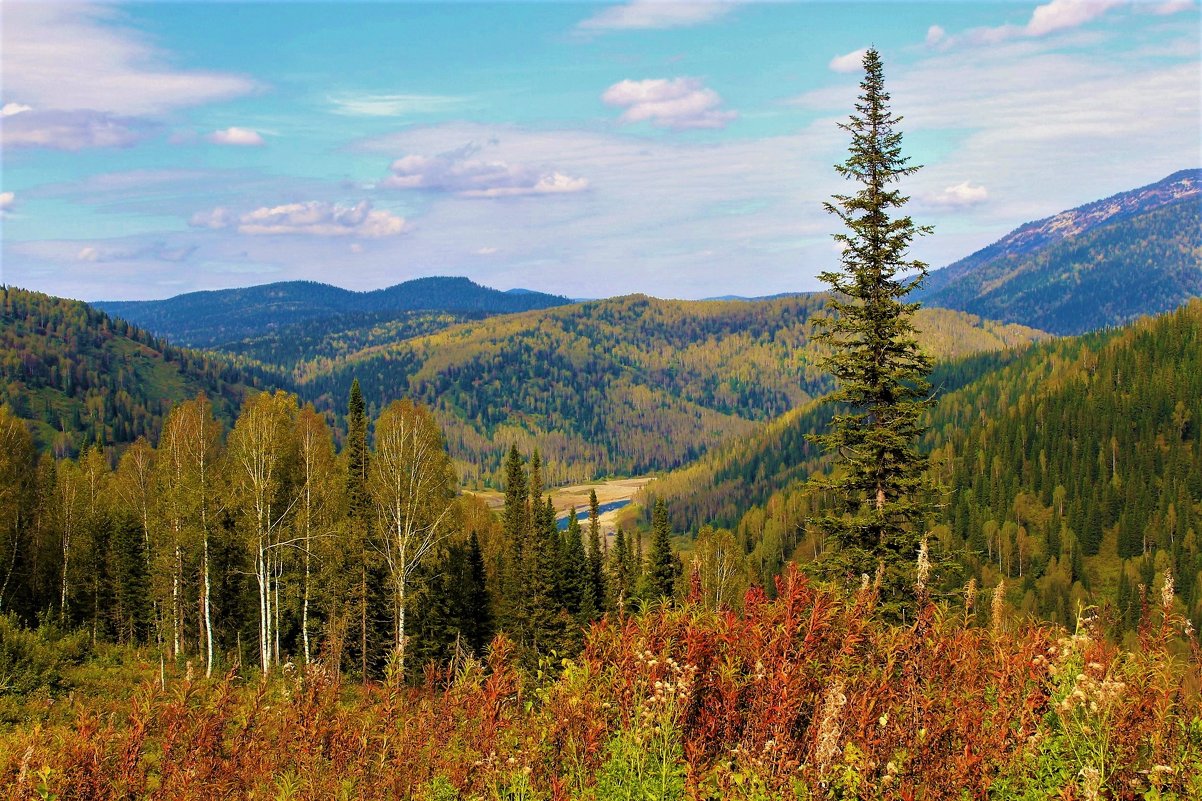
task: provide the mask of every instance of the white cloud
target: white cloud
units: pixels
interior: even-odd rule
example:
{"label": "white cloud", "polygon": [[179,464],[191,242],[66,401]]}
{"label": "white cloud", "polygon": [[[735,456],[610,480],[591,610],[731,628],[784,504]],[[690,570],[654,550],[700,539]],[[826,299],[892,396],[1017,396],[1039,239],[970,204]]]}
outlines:
{"label": "white cloud", "polygon": [[465,102],[464,98],[453,96],[414,94],[348,94],[328,98],[335,113],[353,116],[391,117],[445,112],[459,107]]}
{"label": "white cloud", "polygon": [[78,253],[76,258],[80,261],[94,262],[99,260],[99,254],[96,248],[88,246],[81,249]]}
{"label": "white cloud", "polygon": [[210,143],[235,146],[262,146],[264,141],[261,135],[255,130],[241,127],[232,127],[222,130],[214,131],[205,137]]}
{"label": "white cloud", "polygon": [[452,193],[468,198],[490,198],[583,192],[589,185],[588,179],[497,160],[484,160],[471,157],[479,150],[478,146],[470,145],[463,148],[434,156],[410,155],[394,161],[390,167],[391,175],[379,182],[381,188],[402,189],[425,189]]}
{"label": "white cloud", "polygon": [[480,247],[473,252],[477,255],[484,256],[494,255],[498,252],[498,248],[489,246],[484,247]]}
{"label": "white cloud", "polygon": [[325,237],[358,236],[372,238],[392,236],[403,232],[406,227],[404,218],[383,210],[372,210],[370,201],[364,200],[353,206],[346,206],[320,201],[286,204],[273,207],[262,207],[236,217],[227,209],[220,207],[193,215],[189,223],[193,227],[216,229],[235,227],[239,233],[251,235],[276,235],[299,234]]}
{"label": "white cloud", "polygon": [[984,186],[971,184],[968,180],[945,188],[940,192],[925,198],[932,205],[953,208],[962,208],[977,205],[984,202],[988,199],[988,191]]}
{"label": "white cloud", "polygon": [[[862,68],[863,60],[868,48],[862,48],[857,50],[832,58],[828,65],[829,69],[838,73],[850,73],[858,71]],[[930,35],[928,32],[928,40]]]}
{"label": "white cloud", "polygon": [[585,30],[628,30],[688,27],[712,21],[726,15],[734,6],[734,2],[689,2],[685,0],[632,0],[631,2],[607,7],[593,16],[579,23],[578,28]]}
{"label": "white cloud", "polygon": [[220,206],[207,211],[197,212],[189,219],[189,225],[196,228],[223,229],[232,226],[236,221],[236,217],[230,209]]}
{"label": "white cloud", "polygon": [[73,151],[93,147],[128,147],[141,140],[152,127],[137,120],[86,110],[67,111],[47,110],[32,110],[4,117],[4,125],[0,127],[0,140],[4,147],[40,147]]}
{"label": "white cloud", "polygon": [[[1052,0],[1034,8],[1029,20],[1023,25],[1009,24],[971,29],[961,34],[949,35],[938,25],[931,26],[926,37],[926,44],[946,49],[959,44],[978,45],[996,45],[1010,40],[1026,38],[1040,38],[1056,32],[1078,28],[1103,16],[1114,8],[1132,4],[1132,0]],[[1174,13],[1180,10],[1177,0],[1171,0],[1160,7],[1172,7],[1166,13]]]}
{"label": "white cloud", "polygon": [[626,109],[621,118],[622,123],[650,122],[654,125],[675,130],[725,127],[727,123],[737,118],[737,112],[719,110],[722,101],[719,95],[695,78],[682,77],[674,79],[623,80],[610,86],[601,97],[606,104]]}
{"label": "white cloud", "polygon": [[1027,36],[1042,36],[1058,30],[1078,27],[1103,15],[1111,8],[1122,4],[1124,0],[1053,0],[1034,9],[1032,16],[1024,30]]}
{"label": "white cloud", "polygon": [[13,102],[9,102],[0,107],[0,117],[7,117],[26,112],[31,111],[32,107],[22,104]]}
{"label": "white cloud", "polygon": [[[5,2],[0,47],[3,57],[4,91],[6,98],[5,144],[71,149],[124,145],[137,139],[134,125],[124,118],[157,116],[174,110],[245,95],[257,89],[251,79],[233,74],[196,70],[184,71],[170,65],[170,56],[149,43],[147,36],[133,27],[119,8],[104,4]],[[20,131],[8,130],[20,121]]]}
{"label": "white cloud", "polygon": [[0,216],[4,216],[7,212],[11,210],[15,204],[15,194],[12,192],[2,192],[0,195]]}

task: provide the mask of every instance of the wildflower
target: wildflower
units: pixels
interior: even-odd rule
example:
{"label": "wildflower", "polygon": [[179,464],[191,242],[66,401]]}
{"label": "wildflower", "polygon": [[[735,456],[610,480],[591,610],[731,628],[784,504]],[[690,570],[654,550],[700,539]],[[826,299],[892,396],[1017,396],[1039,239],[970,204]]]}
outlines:
{"label": "wildflower", "polygon": [[1078,775],[1082,781],[1082,798],[1088,801],[1098,801],[1101,797],[1100,793],[1101,787],[1101,773],[1094,767],[1090,766],[1082,769]]}
{"label": "wildflower", "polygon": [[918,554],[916,573],[916,588],[919,593],[925,591],[926,584],[929,578],[931,569],[931,563],[929,557],[929,550],[928,541],[925,536],[921,542]]}
{"label": "wildflower", "polygon": [[1175,585],[1173,576],[1170,570],[1165,570],[1165,577],[1161,592],[1161,602],[1163,609],[1167,612],[1172,608],[1175,591]]}
{"label": "wildflower", "polygon": [[831,684],[827,691],[818,728],[816,759],[820,772],[824,772],[839,750],[839,739],[842,725],[841,714],[847,700],[844,683],[840,680]]}
{"label": "wildflower", "polygon": [[965,611],[966,615],[971,614],[977,594],[977,582],[975,576],[969,580],[965,588]]}
{"label": "wildflower", "polygon": [[[1005,581],[1001,580],[996,586],[993,593],[991,605],[991,609],[993,629],[995,634],[1000,632],[1003,620],[1004,604]],[[1053,649],[1049,648],[1049,653],[1056,653]]]}

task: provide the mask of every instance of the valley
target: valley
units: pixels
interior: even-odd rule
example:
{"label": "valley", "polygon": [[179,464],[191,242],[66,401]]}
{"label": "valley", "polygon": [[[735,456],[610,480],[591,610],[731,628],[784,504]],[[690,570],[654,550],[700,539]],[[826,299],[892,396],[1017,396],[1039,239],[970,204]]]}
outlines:
{"label": "valley", "polygon": [[1202,85],[1198,0],[972,3],[516,2],[3,2],[0,18],[0,798],[27,801],[1195,801],[1202,799]]}

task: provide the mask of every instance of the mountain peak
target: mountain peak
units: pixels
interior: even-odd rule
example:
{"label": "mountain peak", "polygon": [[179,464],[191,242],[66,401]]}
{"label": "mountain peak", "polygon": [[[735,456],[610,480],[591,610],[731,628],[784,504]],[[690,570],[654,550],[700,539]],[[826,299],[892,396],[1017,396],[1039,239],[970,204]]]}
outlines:
{"label": "mountain peak", "polygon": [[1143,315],[1167,311],[1202,292],[1202,268],[1196,255],[1202,244],[1202,169],[1181,170],[1153,184],[1117,194],[1021,226],[994,243],[945,268],[931,272],[919,295],[924,303],[956,309],[1007,322],[1016,322],[1060,334],[1074,334],[1123,323]]}

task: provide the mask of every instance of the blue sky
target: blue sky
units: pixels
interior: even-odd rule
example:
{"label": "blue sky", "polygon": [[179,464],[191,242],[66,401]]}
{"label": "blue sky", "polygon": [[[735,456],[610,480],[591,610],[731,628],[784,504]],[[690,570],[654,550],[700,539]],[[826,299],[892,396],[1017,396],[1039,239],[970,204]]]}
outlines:
{"label": "blue sky", "polygon": [[847,146],[835,123],[852,108],[862,47],[879,48],[908,151],[924,168],[907,182],[914,219],[937,227],[915,250],[935,268],[966,255],[1023,222],[1201,165],[1199,7],[1194,0],[1052,0],[1046,3],[689,3],[637,0],[625,3],[182,3],[124,4],[4,3],[0,86],[2,282],[82,299],[155,298],[191,291],[302,278],[366,290],[425,275],[465,275],[496,288],[529,287],[583,298],[637,292],[684,298],[817,289],[816,274],[834,264],[833,223],[820,204],[841,186],[832,168]]}

